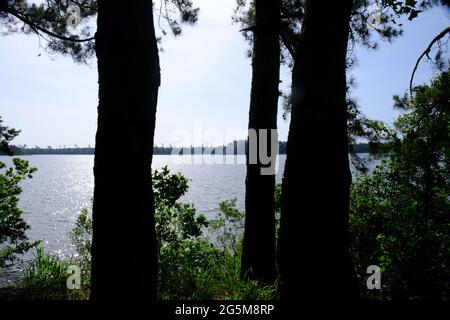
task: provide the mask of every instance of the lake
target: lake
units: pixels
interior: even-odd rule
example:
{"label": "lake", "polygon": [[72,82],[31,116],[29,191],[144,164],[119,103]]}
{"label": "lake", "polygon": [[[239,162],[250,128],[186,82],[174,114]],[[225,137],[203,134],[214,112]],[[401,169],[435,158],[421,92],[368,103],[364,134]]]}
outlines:
{"label": "lake", "polygon": [[[20,196],[19,206],[23,211],[23,216],[31,227],[27,234],[31,240],[42,240],[42,245],[46,251],[51,251],[63,257],[68,257],[73,253],[73,249],[68,234],[73,227],[77,216],[82,208],[87,208],[91,211],[91,200],[93,195],[94,179],[92,170],[95,157],[91,155],[35,155],[22,157],[38,169],[33,178],[23,181],[23,192]],[[245,156],[209,156],[185,156],[155,155],[153,162],[153,170],[168,165],[171,170],[180,172],[189,179],[189,189],[187,193],[180,201],[191,202],[196,206],[198,212],[202,212],[211,219],[217,211],[219,202],[228,199],[237,198],[237,205],[240,210],[244,210],[245,172]],[[21,269],[19,264],[4,270],[0,270],[0,286],[7,284],[15,278]],[[285,161],[285,155],[280,155],[277,167],[276,181],[280,183]],[[11,158],[0,156],[0,161],[11,164]],[[29,253],[25,258],[32,257]],[[374,167],[373,163],[368,167]]]}

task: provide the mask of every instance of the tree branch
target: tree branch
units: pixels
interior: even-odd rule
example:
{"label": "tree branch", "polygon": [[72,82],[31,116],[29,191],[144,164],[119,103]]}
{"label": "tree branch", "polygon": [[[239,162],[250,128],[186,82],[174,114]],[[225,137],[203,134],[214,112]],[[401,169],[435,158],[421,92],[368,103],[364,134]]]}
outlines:
{"label": "tree branch", "polygon": [[280,36],[283,43],[289,52],[293,60],[294,58],[295,60],[295,51],[293,47],[289,41],[288,40],[284,32],[281,29],[280,33]]}
{"label": "tree branch", "polygon": [[83,39],[79,39],[71,37],[67,37],[59,35],[39,26],[23,15],[14,9],[8,6],[4,8],[1,10],[15,17],[31,27],[35,32],[37,32],[36,30],[40,31],[50,36],[58,39],[64,41],[81,43],[82,42],[86,42],[90,41],[95,40],[95,37],[92,37]]}
{"label": "tree branch", "polygon": [[280,18],[283,20],[286,19],[302,19],[304,15],[303,12],[299,11],[300,12],[283,13],[282,13]]}
{"label": "tree branch", "polygon": [[256,28],[255,26],[249,26],[249,27],[239,30],[239,32],[250,32],[248,31],[254,32]]}
{"label": "tree branch", "polygon": [[420,56],[416,62],[410,80],[409,87],[410,91],[410,95],[412,98],[413,86],[413,80],[419,64],[423,57],[425,56],[429,57],[429,53],[434,44],[442,38],[448,33],[450,33],[450,26],[449,26],[441,32],[433,39],[425,50]]}

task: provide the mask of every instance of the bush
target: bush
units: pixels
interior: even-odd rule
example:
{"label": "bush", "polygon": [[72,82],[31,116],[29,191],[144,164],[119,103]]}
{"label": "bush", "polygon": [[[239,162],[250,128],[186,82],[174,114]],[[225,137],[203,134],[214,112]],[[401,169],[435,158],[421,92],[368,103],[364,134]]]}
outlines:
{"label": "bush", "polygon": [[212,220],[210,229],[217,234],[215,245],[225,254],[231,255],[236,261],[240,261],[240,253],[242,245],[245,213],[239,211],[236,207],[236,199],[233,199],[224,201],[219,204],[219,210],[216,220]]}
{"label": "bush", "polygon": [[32,248],[38,245],[39,242],[30,242],[26,236],[26,232],[30,227],[25,221],[22,216],[22,212],[18,207],[19,196],[22,191],[20,184],[23,179],[30,178],[37,169],[29,166],[27,161],[17,158],[13,158],[13,167],[7,167],[4,163],[0,162],[0,249],[0,268],[8,265],[17,260],[17,256],[26,252]]}
{"label": "bush", "polygon": [[160,256],[159,265],[160,274],[159,283],[159,293],[161,299],[202,299],[206,297],[211,287],[211,282],[207,273],[214,268],[219,259],[218,255],[219,253],[211,244],[204,240],[188,240],[167,245],[163,248]]}
{"label": "bush", "polygon": [[74,229],[70,233],[70,237],[72,242],[75,247],[76,254],[73,258],[73,263],[81,268],[81,282],[82,288],[89,288],[91,283],[91,254],[92,232],[92,219],[88,217],[88,210],[83,208],[77,218],[76,223]]}
{"label": "bush", "polygon": [[25,299],[38,300],[57,300],[68,299],[69,295],[66,282],[69,275],[67,272],[68,263],[61,260],[56,256],[44,253],[43,248],[37,248],[35,258],[24,266],[22,276],[17,285]]}
{"label": "bush", "polygon": [[[158,285],[160,299],[271,299],[275,294],[276,286],[260,286],[258,282],[241,279],[240,260],[244,213],[238,211],[235,204],[236,200],[223,201],[220,205],[220,211],[216,220],[208,221],[203,214],[197,214],[195,207],[191,204],[179,203],[179,199],[188,191],[188,180],[179,173],[171,173],[167,167],[152,172],[155,199],[155,214],[159,264]],[[74,260],[81,267],[83,276],[82,286],[89,286],[90,268],[90,252],[92,232],[92,221],[87,215],[87,210],[83,209],[70,236],[78,253]],[[207,239],[204,233],[207,227],[217,236],[215,240]]]}
{"label": "bush", "polygon": [[[370,175],[360,177],[353,183],[350,204],[350,220],[351,246],[357,271],[361,278],[362,291],[369,298],[398,299],[450,299],[450,127],[450,72],[445,72],[434,80],[431,85],[418,87],[413,100],[396,98],[398,106],[407,112],[398,118],[395,124],[397,135],[392,137],[390,143],[392,150],[388,158]],[[365,287],[366,267],[374,264],[380,266],[382,273],[382,291],[373,290],[369,291]]]}
{"label": "bush", "polygon": [[216,220],[209,221],[210,230],[216,238],[208,241],[203,238],[199,237],[179,243],[175,243],[165,246],[161,254],[160,265],[161,274],[165,276],[161,278],[159,287],[161,299],[194,299],[207,300],[211,299],[232,300],[266,300],[273,299],[276,293],[276,284],[264,286],[255,281],[251,281],[242,276],[240,264],[244,218],[244,213],[236,209],[236,199],[220,202],[220,210]]}
{"label": "bush", "polygon": [[188,239],[196,238],[202,235],[202,228],[207,227],[208,223],[204,214],[197,214],[195,207],[191,204],[182,203],[176,202],[188,191],[188,180],[179,173],[171,173],[166,166],[158,170],[153,171],[152,176],[153,187],[155,199],[155,224],[159,255],[165,245],[178,243]]}

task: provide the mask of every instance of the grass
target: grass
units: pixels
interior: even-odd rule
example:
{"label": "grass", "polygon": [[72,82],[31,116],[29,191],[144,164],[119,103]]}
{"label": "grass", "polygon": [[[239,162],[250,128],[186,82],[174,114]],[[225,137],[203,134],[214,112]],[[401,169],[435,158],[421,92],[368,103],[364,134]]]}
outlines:
{"label": "grass", "polygon": [[24,265],[22,276],[18,281],[17,286],[21,296],[26,299],[35,300],[60,300],[85,299],[84,290],[69,290],[67,287],[67,279],[71,275],[67,273],[67,269],[70,263],[59,258],[58,256],[50,254],[46,254],[42,248],[37,248],[34,259]]}
{"label": "grass", "polygon": [[277,283],[269,285],[263,284],[253,280],[249,280],[243,277],[239,262],[240,252],[235,257],[232,253],[216,247],[205,241],[195,241],[190,240],[185,242],[185,246],[181,248],[164,248],[160,265],[160,277],[159,285],[160,299],[167,300],[268,300],[276,298],[277,287]]}

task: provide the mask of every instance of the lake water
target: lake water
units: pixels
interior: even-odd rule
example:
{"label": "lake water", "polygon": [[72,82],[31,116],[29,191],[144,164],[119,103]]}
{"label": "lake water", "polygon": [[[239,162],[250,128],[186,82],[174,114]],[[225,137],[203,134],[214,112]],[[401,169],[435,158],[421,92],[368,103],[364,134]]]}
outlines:
{"label": "lake water", "polygon": [[[93,155],[36,155],[21,157],[39,169],[32,179],[23,181],[23,191],[20,197],[19,206],[23,211],[23,216],[31,227],[27,234],[31,240],[42,240],[42,244],[46,251],[52,251],[59,255],[68,257],[73,253],[73,249],[68,234],[73,227],[77,216],[82,208],[87,208],[91,211],[91,201],[93,194],[94,180],[92,171],[94,160]],[[198,212],[203,212],[209,219],[217,212],[219,202],[228,199],[237,198],[237,205],[240,210],[244,210],[245,172],[245,156],[229,156],[225,159],[220,156],[183,156],[155,155],[153,162],[153,170],[168,165],[172,171],[179,171],[190,180],[188,192],[180,201],[194,203]],[[7,269],[0,270],[0,286],[7,284],[19,274],[21,265],[16,265]],[[280,183],[285,161],[285,155],[280,155],[277,170],[276,180]],[[1,156],[0,161],[10,164],[12,158]]]}

